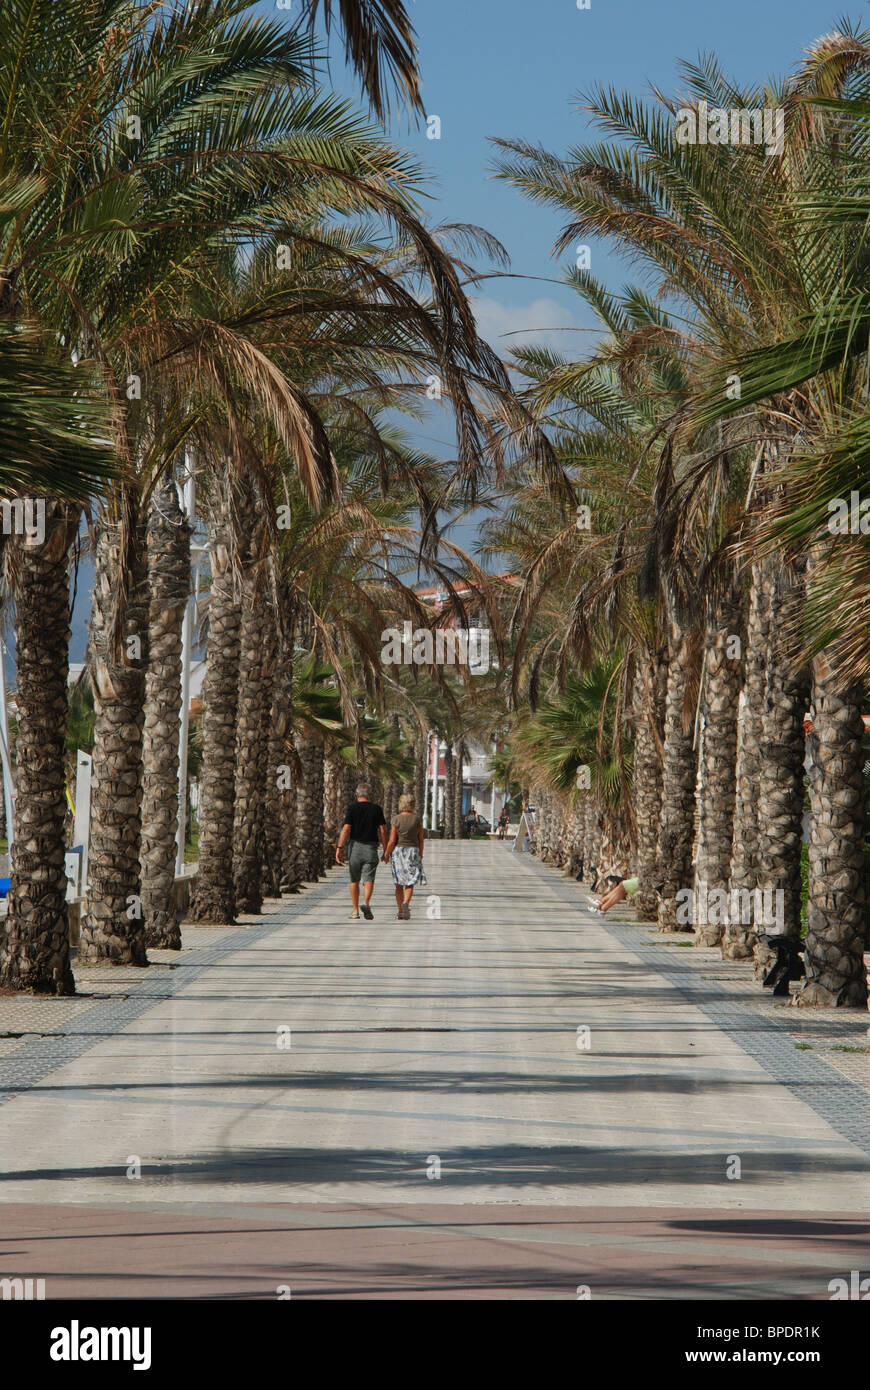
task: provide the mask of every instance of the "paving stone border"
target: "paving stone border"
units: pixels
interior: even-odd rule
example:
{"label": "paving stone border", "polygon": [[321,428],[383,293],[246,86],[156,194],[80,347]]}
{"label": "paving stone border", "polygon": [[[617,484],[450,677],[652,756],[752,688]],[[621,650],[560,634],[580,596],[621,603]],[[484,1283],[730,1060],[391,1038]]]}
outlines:
{"label": "paving stone border", "polygon": [[[673,948],[643,939],[643,934],[655,929],[654,923],[622,924],[589,913],[591,920],[652,968],[765,1069],[771,1079],[787,1088],[836,1131],[870,1158],[870,1099],[866,1090],[821,1057],[796,1048],[792,1032],[813,1036],[814,1029],[827,1035],[852,1036],[866,1027],[865,1019],[856,1012],[852,1018],[831,1019],[826,1011],[824,1020],[807,1011],[788,1010],[788,1018],[778,1019],[772,1009],[760,1008],[752,1002],[712,997],[721,983],[703,980],[697,965],[679,959]],[[532,858],[525,861],[558,895],[583,911],[576,886]]]}
{"label": "paving stone border", "polygon": [[263,921],[228,929],[220,941],[186,952],[187,958],[173,963],[171,969],[161,969],[161,961],[142,973],[141,981],[124,982],[124,997],[99,1001],[63,1023],[63,1033],[41,1037],[25,1043],[8,1056],[0,1058],[0,1106],[13,1099],[108,1037],[116,1034],[157,1003],[175,995],[205,970],[249,943],[263,940],[298,917],[335,887],[335,877],[329,877],[296,896],[282,900],[281,908]]}

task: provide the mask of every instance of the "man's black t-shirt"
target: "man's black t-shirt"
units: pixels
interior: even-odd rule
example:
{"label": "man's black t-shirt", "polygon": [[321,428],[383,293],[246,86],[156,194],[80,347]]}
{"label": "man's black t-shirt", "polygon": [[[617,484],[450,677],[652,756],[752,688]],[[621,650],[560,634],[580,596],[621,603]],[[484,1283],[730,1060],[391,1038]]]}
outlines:
{"label": "man's black t-shirt", "polygon": [[378,828],[386,824],[382,808],[374,802],[358,801],[345,808],[344,823],[351,826],[350,839],[363,843],[378,844]]}

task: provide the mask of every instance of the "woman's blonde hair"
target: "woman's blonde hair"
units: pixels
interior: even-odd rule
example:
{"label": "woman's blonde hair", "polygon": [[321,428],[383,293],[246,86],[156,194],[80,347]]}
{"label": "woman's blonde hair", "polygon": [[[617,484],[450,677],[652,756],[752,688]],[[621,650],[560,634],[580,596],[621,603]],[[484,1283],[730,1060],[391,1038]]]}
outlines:
{"label": "woman's blonde hair", "polygon": [[406,793],[399,796],[398,807],[400,813],[414,810],[415,800],[413,795]]}

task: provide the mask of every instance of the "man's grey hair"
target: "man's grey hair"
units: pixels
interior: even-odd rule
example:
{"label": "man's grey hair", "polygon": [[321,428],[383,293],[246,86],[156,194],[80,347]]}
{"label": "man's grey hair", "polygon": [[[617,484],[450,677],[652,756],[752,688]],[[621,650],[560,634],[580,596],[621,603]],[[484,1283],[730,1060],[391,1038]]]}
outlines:
{"label": "man's grey hair", "polygon": [[360,783],[356,788],[356,797],[364,797],[368,798],[370,790],[369,785],[365,783]]}

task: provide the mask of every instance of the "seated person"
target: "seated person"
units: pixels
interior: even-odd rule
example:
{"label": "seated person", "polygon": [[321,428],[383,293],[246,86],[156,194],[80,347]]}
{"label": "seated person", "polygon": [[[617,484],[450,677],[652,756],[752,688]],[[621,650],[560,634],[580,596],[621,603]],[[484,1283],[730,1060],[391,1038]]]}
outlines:
{"label": "seated person", "polygon": [[[604,914],[612,907],[626,898],[631,897],[638,891],[639,883],[639,877],[635,877],[628,879],[617,879],[600,900],[588,899],[590,910]],[[615,877],[610,876],[609,882]]]}

